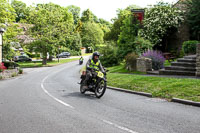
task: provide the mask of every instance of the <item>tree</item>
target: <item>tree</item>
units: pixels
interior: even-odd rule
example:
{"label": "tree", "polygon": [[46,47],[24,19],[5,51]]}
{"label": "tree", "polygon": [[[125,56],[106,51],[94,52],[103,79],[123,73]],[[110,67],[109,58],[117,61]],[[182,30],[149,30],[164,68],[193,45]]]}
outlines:
{"label": "tree", "polygon": [[136,37],[138,34],[139,26],[139,22],[135,16],[134,17],[133,13],[127,10],[125,10],[124,13],[126,17],[123,21],[123,25],[121,26],[121,30],[118,40],[119,51],[118,52],[120,56],[121,59],[123,59],[127,54],[135,51],[136,49],[135,42],[134,42]]}
{"label": "tree", "polygon": [[3,58],[10,59],[13,57],[14,53],[14,52],[11,48],[11,42],[16,41],[16,37],[18,33],[20,30],[17,29],[18,25],[17,25],[12,22],[15,22],[15,11],[8,2],[7,0],[0,0],[0,27],[5,29],[6,31],[4,32],[3,39]]}
{"label": "tree", "polygon": [[136,5],[130,5],[125,9],[131,11],[133,9],[141,9],[141,7]]}
{"label": "tree", "polygon": [[87,10],[85,10],[82,14],[81,20],[78,24],[77,29],[78,32],[79,30],[82,41],[82,44],[83,46],[89,48],[87,47],[91,47],[95,48],[97,46],[95,45],[102,44],[103,42],[104,32],[102,30],[99,24],[97,23],[96,23],[98,19],[88,8]]}
{"label": "tree", "polygon": [[100,18],[99,20],[99,24],[104,33],[105,34],[111,31],[110,30],[110,29],[112,25],[111,23],[105,20]]}
{"label": "tree", "polygon": [[88,9],[84,11],[83,11],[81,19],[82,22],[94,22],[94,16],[92,12]]}
{"label": "tree", "polygon": [[127,10],[123,10],[119,9],[117,11],[117,18],[114,18],[113,20],[114,22],[110,30],[110,32],[106,33],[104,38],[106,38],[104,39],[108,41],[112,40],[116,42],[117,42],[118,39],[121,31],[121,26],[123,25],[123,21],[127,16]]}
{"label": "tree", "polygon": [[0,7],[0,24],[5,23],[3,24],[8,23],[15,21],[15,11],[7,1],[8,0],[0,0],[0,4],[1,2]]}
{"label": "tree", "polygon": [[146,9],[145,14],[145,18],[143,22],[143,30],[141,30],[140,35],[145,38],[151,41],[151,42],[154,46],[157,45],[161,45],[161,41],[162,42],[164,37],[167,36],[168,36],[169,31],[175,28],[177,28],[184,19],[184,18],[181,11],[175,8],[171,5],[167,3],[159,2],[158,4],[148,9]]}
{"label": "tree", "polygon": [[199,26],[200,22],[200,11],[199,13],[200,5],[200,1],[198,0],[190,0],[188,1],[187,2],[188,11],[187,16],[187,20],[189,24],[192,36],[193,39],[200,40],[200,24]]}
{"label": "tree", "polygon": [[117,42],[118,39],[121,31],[121,28],[123,24],[124,19],[127,17],[127,12],[131,12],[132,9],[137,9],[141,7],[135,5],[131,5],[129,6],[125,9],[124,10],[120,9],[117,10],[117,18],[113,18],[112,21],[113,19],[113,24],[110,28],[110,32],[106,33],[104,39],[108,41],[112,40],[116,42]]}
{"label": "tree", "polygon": [[26,19],[26,12],[27,12],[26,8],[26,4],[22,2],[17,0],[13,0],[11,4],[11,6],[15,9],[16,15],[16,22],[19,22],[21,20]]}
{"label": "tree", "polygon": [[67,7],[68,11],[72,13],[74,21],[75,26],[78,22],[80,18],[80,7],[74,6],[75,5],[71,5]]}
{"label": "tree", "polygon": [[43,64],[46,65],[47,57],[47,51],[49,54],[53,54],[54,49],[58,49],[56,48],[61,46],[61,45],[66,47],[66,40],[67,42],[69,35],[70,37],[70,32],[72,32],[73,28],[73,18],[72,14],[68,12],[68,10],[58,5],[51,3],[47,4],[38,4],[36,8],[31,12],[30,17],[30,22],[35,25],[34,26],[31,30],[32,32],[32,36],[37,40],[36,44],[40,44],[38,43],[41,42],[41,45],[39,45],[37,46],[39,47],[43,46],[42,50],[41,48],[43,55]]}
{"label": "tree", "polygon": [[103,38],[104,34],[102,30],[99,25],[93,22],[86,22],[84,23],[83,23],[80,34],[82,39],[82,45],[85,47],[94,47],[99,44],[102,44],[103,42]]}

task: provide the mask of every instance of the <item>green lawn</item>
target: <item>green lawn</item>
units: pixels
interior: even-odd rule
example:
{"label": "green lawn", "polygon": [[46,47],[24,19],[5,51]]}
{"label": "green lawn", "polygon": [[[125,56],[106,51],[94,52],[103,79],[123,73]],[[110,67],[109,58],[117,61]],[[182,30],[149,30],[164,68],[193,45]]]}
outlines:
{"label": "green lawn", "polygon": [[94,53],[86,53],[81,56],[90,56]]}
{"label": "green lawn", "polygon": [[58,60],[50,61],[47,62],[47,65],[42,65],[42,61],[38,61],[26,62],[18,62],[17,65],[18,63],[20,67],[23,68],[37,67],[50,66],[55,66],[56,65],[65,63],[77,60],[79,60],[79,58],[75,58],[71,59],[60,59],[58,63]]}
{"label": "green lawn", "polygon": [[164,66],[171,66],[171,62],[175,62],[177,59],[173,60],[175,61],[170,61],[170,62],[167,60],[165,60]]}
{"label": "green lawn", "polygon": [[147,74],[145,72],[131,71],[127,70],[125,67],[125,63],[121,63],[121,64],[117,66],[110,67],[106,68],[108,69],[110,73],[126,73],[139,74]]}
{"label": "green lawn", "polygon": [[107,78],[108,76],[108,85],[110,86],[122,88],[131,90],[145,92],[152,93],[153,97],[157,97],[169,99],[169,100],[173,97],[190,100],[200,102],[200,80],[198,79],[185,79],[175,78],[157,77],[153,77],[138,75],[122,74],[112,73],[108,73]]}

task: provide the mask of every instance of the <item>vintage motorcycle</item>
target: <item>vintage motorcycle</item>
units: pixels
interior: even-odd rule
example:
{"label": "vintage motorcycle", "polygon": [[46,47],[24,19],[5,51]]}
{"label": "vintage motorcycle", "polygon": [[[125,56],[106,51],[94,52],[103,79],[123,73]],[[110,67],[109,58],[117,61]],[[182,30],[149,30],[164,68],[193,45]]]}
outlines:
{"label": "vintage motorcycle", "polygon": [[79,65],[82,65],[83,63],[83,59],[80,58],[79,61]]}
{"label": "vintage motorcycle", "polygon": [[93,74],[92,78],[89,79],[87,83],[87,86],[83,86],[85,85],[83,84],[85,79],[86,79],[86,71],[83,71],[81,77],[80,87],[80,91],[83,95],[86,91],[94,92],[96,97],[99,98],[101,98],[104,94],[106,90],[107,86],[106,73],[107,71],[104,72],[104,73],[99,70],[93,69],[92,70],[92,76]]}
{"label": "vintage motorcycle", "polygon": [[83,64],[83,60],[79,60],[79,65],[82,65]]}

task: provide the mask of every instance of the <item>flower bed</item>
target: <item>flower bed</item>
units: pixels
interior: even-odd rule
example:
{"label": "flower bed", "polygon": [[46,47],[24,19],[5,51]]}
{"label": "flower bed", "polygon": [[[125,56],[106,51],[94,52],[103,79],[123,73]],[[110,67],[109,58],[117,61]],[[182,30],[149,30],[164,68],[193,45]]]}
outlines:
{"label": "flower bed", "polygon": [[19,69],[17,68],[15,69],[9,69],[5,70],[2,72],[0,72],[0,79],[2,79],[14,77],[18,75],[19,71]]}

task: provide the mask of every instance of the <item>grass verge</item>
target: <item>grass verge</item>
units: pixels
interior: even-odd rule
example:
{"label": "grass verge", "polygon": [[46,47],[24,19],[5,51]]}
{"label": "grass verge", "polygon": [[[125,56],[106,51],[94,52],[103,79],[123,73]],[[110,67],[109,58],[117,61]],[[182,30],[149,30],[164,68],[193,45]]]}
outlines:
{"label": "grass verge", "polygon": [[125,68],[125,64],[123,63],[121,63],[121,64],[117,66],[110,67],[106,68],[108,69],[110,73],[126,73],[139,74],[147,74],[145,72],[131,71],[130,71]]}
{"label": "grass verge", "polygon": [[119,74],[115,73],[108,73],[107,77],[109,86],[117,87],[131,90],[145,92],[152,93],[153,97],[157,97],[164,98],[170,100],[174,97],[182,99],[190,100],[198,102],[200,102],[200,80],[198,79],[191,79],[175,78],[157,77],[153,77],[138,75]]}
{"label": "grass verge", "polygon": [[81,56],[90,56],[94,53],[86,53]]}
{"label": "grass verge", "polygon": [[73,58],[71,59],[63,59],[59,60],[59,62],[56,60],[52,61],[48,61],[47,64],[48,65],[42,65],[42,61],[38,61],[26,62],[18,62],[17,65],[18,63],[20,67],[23,68],[29,68],[36,67],[51,66],[55,66],[56,65],[65,63],[77,60],[79,60],[79,58]]}

